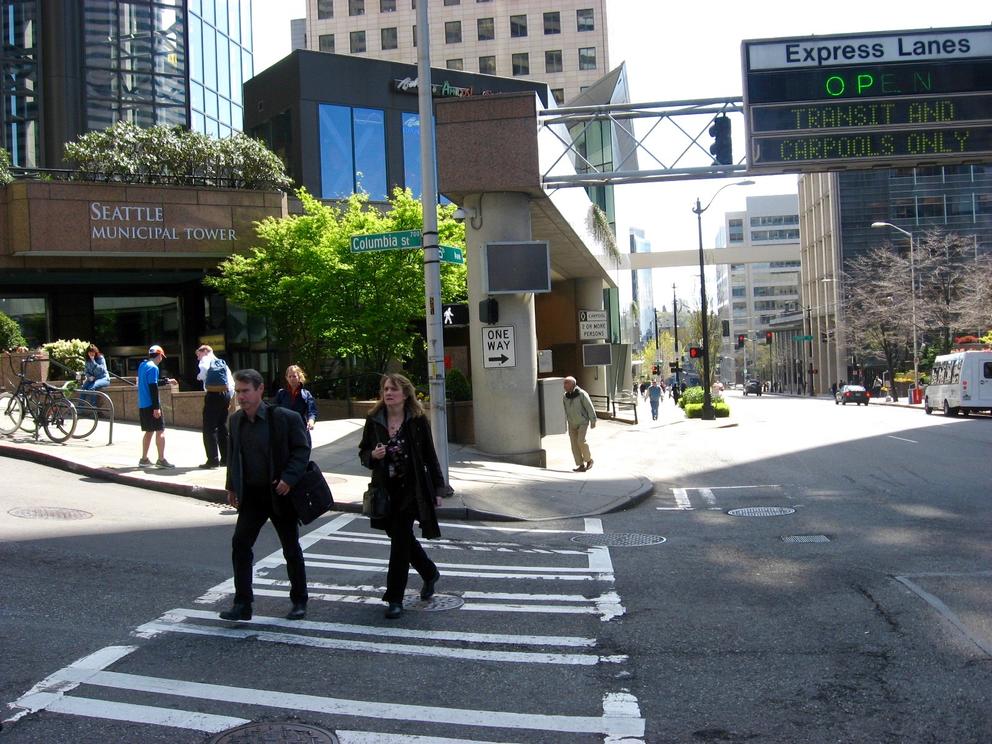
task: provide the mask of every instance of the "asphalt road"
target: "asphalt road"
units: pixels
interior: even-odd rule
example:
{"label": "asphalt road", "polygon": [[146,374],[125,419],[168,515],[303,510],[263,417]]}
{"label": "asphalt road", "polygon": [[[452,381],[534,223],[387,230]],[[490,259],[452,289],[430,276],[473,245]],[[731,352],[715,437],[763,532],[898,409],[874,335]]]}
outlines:
{"label": "asphalt road", "polygon": [[[335,730],[343,742],[479,742],[985,742],[992,730],[992,579],[987,501],[992,418],[953,419],[900,408],[835,406],[826,401],[731,395],[732,426],[648,423],[629,429],[625,454],[656,481],[656,495],[631,510],[596,519],[524,524],[451,524],[431,550],[444,575],[438,589],[449,611],[408,611],[399,623],[384,621],[379,600],[387,548],[380,535],[353,514],[324,520],[305,538],[312,597],[307,623],[286,623],[285,574],[272,530],[262,531],[255,623],[242,627],[214,619],[230,600],[228,547],[234,517],[223,507],[86,480],[6,459],[0,493],[0,649],[2,702],[58,701],[5,725],[0,742],[204,742],[212,732],[248,721],[303,722]],[[81,509],[94,516],[76,520],[13,517],[9,510],[44,506]],[[737,508],[784,511],[780,516],[732,516]],[[88,671],[68,667],[89,656]]]}

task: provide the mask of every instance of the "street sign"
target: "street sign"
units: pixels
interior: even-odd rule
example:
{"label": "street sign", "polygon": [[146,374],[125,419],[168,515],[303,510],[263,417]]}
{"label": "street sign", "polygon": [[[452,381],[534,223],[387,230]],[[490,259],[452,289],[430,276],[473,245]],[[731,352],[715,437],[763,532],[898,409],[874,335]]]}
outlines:
{"label": "street sign", "polygon": [[798,335],[793,337],[793,340],[796,341],[805,342],[812,341],[813,338],[812,335]]}
{"label": "street sign", "polygon": [[515,367],[514,326],[490,326],[482,329],[483,355],[484,368],[494,368]]}
{"label": "street sign", "polygon": [[469,310],[467,304],[444,304],[442,307],[442,326],[449,327],[464,326],[469,325]]}
{"label": "street sign", "polygon": [[580,340],[593,340],[602,339],[604,340],[608,338],[607,315],[607,311],[580,310],[578,314],[579,322],[579,332]]}
{"label": "street sign", "polygon": [[453,264],[465,264],[464,257],[462,248],[444,245],[440,245],[440,261]]}
{"label": "street sign", "polygon": [[406,230],[385,233],[351,236],[351,253],[358,253],[417,248],[422,246],[421,230]]}

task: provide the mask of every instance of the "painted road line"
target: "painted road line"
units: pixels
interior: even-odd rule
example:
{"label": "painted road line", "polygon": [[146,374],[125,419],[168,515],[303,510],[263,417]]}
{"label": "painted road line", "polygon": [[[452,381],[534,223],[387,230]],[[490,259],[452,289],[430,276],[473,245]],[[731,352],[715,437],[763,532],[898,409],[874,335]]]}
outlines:
{"label": "painted road line", "polygon": [[927,591],[906,576],[895,576],[894,579],[902,584],[932,607],[966,638],[981,650],[986,656],[992,656],[992,645],[984,638],[975,634],[945,603],[933,594]]}
{"label": "painted road line", "polygon": [[676,503],[676,508],[682,510],[692,510],[693,508],[688,496],[686,488],[672,488],[671,490]]}
{"label": "painted road line", "polygon": [[608,693],[604,698],[604,714],[600,716],[579,716],[521,712],[487,711],[390,702],[352,700],[261,689],[257,689],[102,671],[94,673],[66,668],[60,676],[61,682],[93,685],[107,688],[293,711],[387,720],[520,730],[599,734],[615,737],[643,737],[645,722],[625,693]]}
{"label": "painted road line", "polygon": [[707,509],[712,510],[720,510],[715,497],[711,488],[698,488],[697,490],[703,500],[707,505]]}
{"label": "painted road line", "polygon": [[[508,645],[512,644],[557,647],[594,647],[597,639],[584,637],[500,634],[464,632],[438,629],[422,630],[358,625],[307,620],[292,621],[281,618],[255,615],[250,624],[282,628],[330,633],[425,640]],[[187,619],[218,620],[218,614],[200,610],[177,608],[166,613],[156,622],[178,624]]]}
{"label": "painted road line", "polygon": [[246,639],[329,650],[425,657],[488,662],[539,664],[574,666],[592,666],[604,662],[626,661],[626,656],[602,657],[590,654],[517,651],[503,651],[418,644],[375,642],[329,638],[263,630],[250,626],[226,627],[188,623],[173,623],[153,621],[140,626],[135,632],[142,633],[167,632],[242,640]]}
{"label": "painted road line", "polygon": [[49,712],[103,719],[202,731],[206,733],[217,733],[249,723],[249,719],[230,717],[169,708],[124,703],[73,696],[64,696],[44,708]]}
{"label": "painted road line", "polygon": [[[475,541],[457,541],[438,539],[422,542],[423,547],[427,550],[446,550],[476,552],[492,552],[504,554],[518,553],[523,554],[552,555],[586,555],[585,551],[580,549],[540,548],[512,543]],[[390,541],[388,537],[379,537],[357,533],[337,533],[320,538],[321,540],[331,542],[366,544],[389,547]]]}
{"label": "painted road line", "polygon": [[915,444],[919,443],[918,441],[900,437],[892,435],[887,435],[889,439],[890,438],[895,439],[897,440]]}

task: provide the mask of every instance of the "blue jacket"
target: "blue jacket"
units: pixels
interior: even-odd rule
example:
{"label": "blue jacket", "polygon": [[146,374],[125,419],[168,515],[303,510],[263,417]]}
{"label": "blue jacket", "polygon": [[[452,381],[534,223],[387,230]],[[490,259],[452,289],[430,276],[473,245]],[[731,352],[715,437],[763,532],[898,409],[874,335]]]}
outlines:
{"label": "blue jacket", "polygon": [[85,369],[84,373],[87,378],[92,378],[93,381],[109,377],[109,374],[104,356],[98,353],[92,360],[87,357],[85,364]]}
{"label": "blue jacket", "polygon": [[315,422],[317,418],[317,405],[314,396],[307,390],[301,387],[296,397],[293,397],[288,389],[282,388],[278,391],[275,397],[275,405],[295,411],[299,414],[305,423],[312,418]]}

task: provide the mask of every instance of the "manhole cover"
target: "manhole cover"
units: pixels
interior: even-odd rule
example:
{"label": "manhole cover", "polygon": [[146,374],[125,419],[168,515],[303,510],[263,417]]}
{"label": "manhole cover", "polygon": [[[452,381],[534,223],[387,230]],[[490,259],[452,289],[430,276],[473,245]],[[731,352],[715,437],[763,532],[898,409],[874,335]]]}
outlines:
{"label": "manhole cover", "polygon": [[822,534],[820,535],[799,535],[783,536],[782,538],[783,542],[790,543],[825,543],[830,542],[830,538]]}
{"label": "manhole cover", "polygon": [[633,533],[605,533],[599,534],[592,533],[573,536],[570,541],[585,545],[594,546],[627,547],[653,545],[666,542],[666,538],[656,535]]}
{"label": "manhole cover", "polygon": [[281,744],[339,744],[339,739],[331,732],[311,725],[292,723],[249,723],[216,735],[207,740],[207,744],[258,744],[262,743]]}
{"label": "manhole cover", "polygon": [[28,508],[17,508],[7,511],[11,516],[28,519],[50,519],[77,520],[90,518],[94,515],[86,511],[68,508],[56,507],[32,507]]}
{"label": "manhole cover", "polygon": [[433,612],[458,609],[464,604],[464,600],[460,596],[441,594],[436,594],[428,600],[425,601],[420,599],[419,592],[407,592],[404,596],[404,610],[409,610]]}
{"label": "manhole cover", "polygon": [[789,515],[795,513],[795,509],[786,507],[771,506],[769,507],[746,507],[729,510],[727,513],[732,516],[749,517],[765,517]]}

